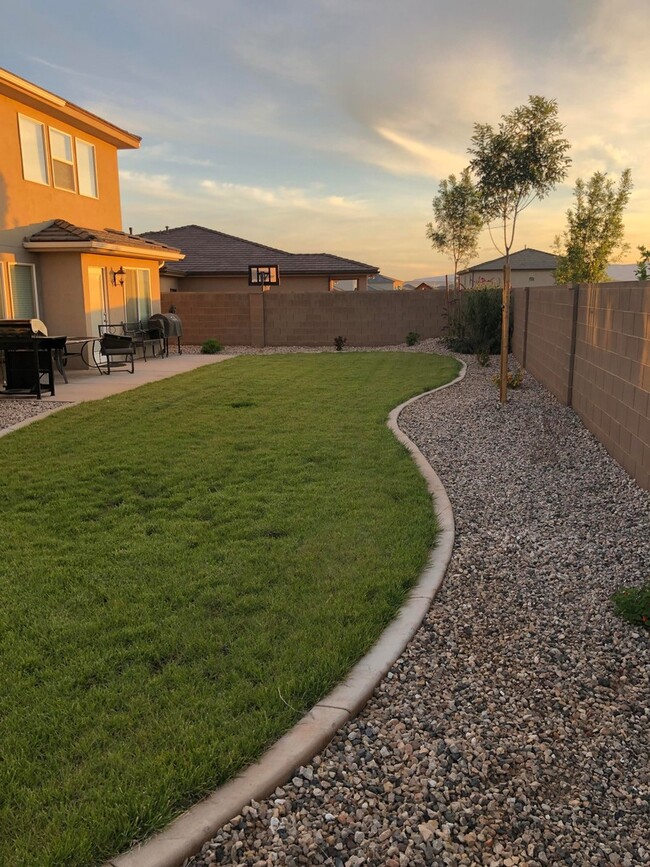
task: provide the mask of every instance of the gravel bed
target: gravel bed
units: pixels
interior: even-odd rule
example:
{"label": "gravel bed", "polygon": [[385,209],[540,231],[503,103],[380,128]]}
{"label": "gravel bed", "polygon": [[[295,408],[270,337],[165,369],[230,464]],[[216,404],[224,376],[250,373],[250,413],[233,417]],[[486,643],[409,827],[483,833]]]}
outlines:
{"label": "gravel bed", "polygon": [[[650,495],[640,490],[576,419],[528,376],[504,409],[498,409],[494,361],[487,371],[470,359],[465,382],[415,403],[401,414],[400,425],[425,453],[446,486],[455,512],[458,536],[448,575],[422,627],[361,714],[340,731],[328,747],[271,798],[247,807],[186,865],[332,865],[336,867],[428,865],[642,865],[650,863],[650,658],[648,634],[614,617],[608,597],[621,584],[640,583],[650,574]],[[419,351],[436,345],[428,340]]]}
{"label": "gravel bed", "polygon": [[55,408],[69,405],[69,403],[63,402],[21,399],[0,398],[0,430],[5,429],[25,420],[36,417]]}

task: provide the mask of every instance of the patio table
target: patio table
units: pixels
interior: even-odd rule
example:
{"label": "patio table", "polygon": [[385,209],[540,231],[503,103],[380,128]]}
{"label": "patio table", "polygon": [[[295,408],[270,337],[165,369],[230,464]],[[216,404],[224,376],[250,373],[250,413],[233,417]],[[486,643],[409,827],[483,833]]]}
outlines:
{"label": "patio table", "polygon": [[86,368],[90,369],[94,366],[98,368],[98,364],[94,352],[94,344],[100,338],[92,336],[81,336],[77,337],[68,337],[64,346],[55,351],[55,362],[58,370],[62,375],[65,383],[68,383],[65,367],[68,358],[73,357],[78,357]]}

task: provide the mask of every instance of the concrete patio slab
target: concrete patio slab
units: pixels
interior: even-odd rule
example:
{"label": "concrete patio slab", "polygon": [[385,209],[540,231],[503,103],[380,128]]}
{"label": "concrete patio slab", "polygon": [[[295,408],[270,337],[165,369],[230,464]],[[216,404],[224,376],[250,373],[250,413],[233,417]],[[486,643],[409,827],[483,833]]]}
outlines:
{"label": "concrete patio slab", "polygon": [[55,373],[55,395],[43,397],[43,403],[52,402],[68,402],[73,403],[95,400],[136,388],[147,383],[158,381],[208,365],[218,363],[234,357],[230,355],[173,354],[167,357],[151,359],[145,362],[141,359],[137,360],[134,375],[120,369],[108,375],[100,375],[96,369],[67,371],[68,384],[64,383],[59,373]]}

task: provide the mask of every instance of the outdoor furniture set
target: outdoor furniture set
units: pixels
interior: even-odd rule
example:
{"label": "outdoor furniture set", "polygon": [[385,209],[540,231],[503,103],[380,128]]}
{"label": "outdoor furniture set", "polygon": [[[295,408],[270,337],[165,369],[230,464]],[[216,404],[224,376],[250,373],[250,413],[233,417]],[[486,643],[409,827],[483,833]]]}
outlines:
{"label": "outdoor furniture set", "polygon": [[78,358],[86,368],[96,368],[100,374],[109,374],[117,368],[126,368],[134,374],[136,353],[140,350],[146,363],[148,349],[153,357],[169,355],[169,336],[178,338],[178,353],[182,353],[180,338],[182,334],[182,322],[175,314],[154,314],[146,324],[142,321],[98,326],[99,336],[68,337],[64,336],[48,336],[46,326],[39,320],[0,320],[0,355],[4,369],[4,389],[0,393],[9,396],[35,396],[40,399],[44,390],[54,396],[54,367],[60,373],[65,383],[69,383],[65,367],[71,358]]}

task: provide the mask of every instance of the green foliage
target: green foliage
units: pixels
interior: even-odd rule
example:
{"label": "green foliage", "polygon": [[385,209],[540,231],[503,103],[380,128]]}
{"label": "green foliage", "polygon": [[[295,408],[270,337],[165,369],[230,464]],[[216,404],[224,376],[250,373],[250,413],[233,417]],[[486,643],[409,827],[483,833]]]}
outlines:
{"label": "green foliage", "polygon": [[638,280],[643,281],[650,279],[649,275],[650,267],[650,249],[649,249],[642,245],[637,248],[641,255],[639,260],[637,263],[637,267],[635,273]]}
{"label": "green foliage", "polygon": [[555,272],[556,283],[593,283],[604,282],[609,279],[606,270],[608,262],[619,259],[629,248],[624,242],[623,213],[632,189],[631,172],[627,169],[622,173],[617,190],[612,179],[608,178],[606,172],[595,172],[586,184],[580,177],[575,186],[575,207],[567,211],[567,230],[555,239],[555,250],[558,256],[558,265]]}
{"label": "green foliage", "polygon": [[347,342],[347,338],[340,335],[334,338],[334,344],[337,351],[342,351]]}
{"label": "green foliage", "polygon": [[642,626],[650,630],[650,580],[642,586],[638,587],[621,588],[612,598],[616,614],[634,624]]}
{"label": "green foliage", "polygon": [[485,367],[489,366],[490,360],[490,353],[484,349],[482,349],[476,352],[476,357],[477,362],[481,367]]}
{"label": "green foliage", "polygon": [[536,198],[543,199],[565,178],[571,161],[566,154],[570,146],[568,141],[561,136],[564,128],[557,118],[557,102],[540,96],[530,96],[527,104],[517,107],[508,115],[504,115],[496,131],[490,124],[475,124],[469,152],[472,156],[470,167],[476,177],[483,218],[488,222],[497,221],[502,230],[504,254],[508,257],[514,239],[518,214]]}
{"label": "green foliage", "polygon": [[420,336],[418,332],[411,331],[406,335],[406,339],[405,341],[408,346],[413,346],[417,344],[420,340]]}
{"label": "green foliage", "polygon": [[478,193],[472,181],[469,168],[465,168],[458,179],[452,174],[440,182],[438,193],[432,203],[436,223],[427,223],[426,234],[430,240],[433,248],[440,252],[449,254],[454,261],[454,279],[458,270],[458,265],[467,262],[476,255],[478,238],[483,222],[480,214]]}
{"label": "green foliage", "polygon": [[498,286],[464,291],[450,306],[446,336],[442,338],[446,346],[453,351],[468,354],[494,354],[499,353],[502,310],[502,291]]}
{"label": "green foliage", "polygon": [[[514,372],[508,371],[507,380],[507,385],[509,389],[517,389],[522,385],[523,379],[523,371],[520,369]],[[493,377],[492,381],[495,385],[500,388],[501,382],[501,377],[499,373]]]}
{"label": "green foliage", "polygon": [[82,867],[100,863],[167,822],[189,804],[248,765],[347,673],[390,621],[425,564],[436,530],[426,486],[410,457],[385,426],[391,407],[454,378],[459,368],[455,359],[424,354],[367,352],[335,357],[330,353],[243,358],[207,367],[104,400],[81,403],[0,439],[2,558],[0,622],[1,866]]}
{"label": "green foliage", "polygon": [[202,344],[201,349],[201,353],[206,354],[215,354],[219,353],[223,349],[222,344],[218,340],[214,339],[208,339]]}

